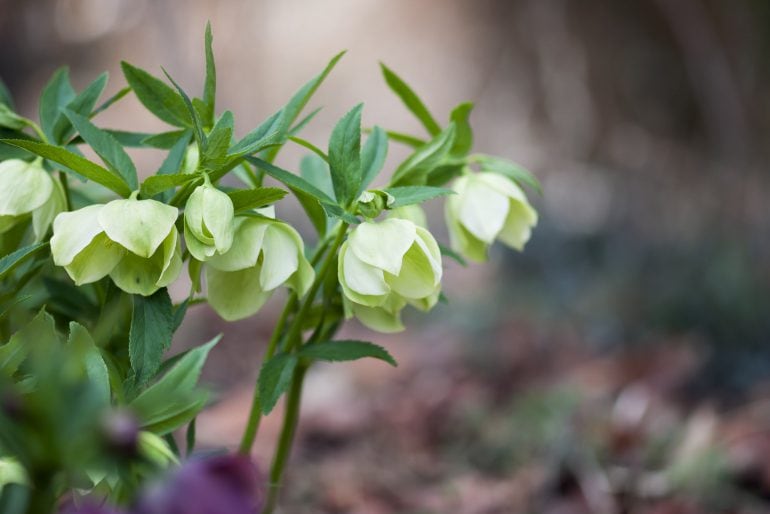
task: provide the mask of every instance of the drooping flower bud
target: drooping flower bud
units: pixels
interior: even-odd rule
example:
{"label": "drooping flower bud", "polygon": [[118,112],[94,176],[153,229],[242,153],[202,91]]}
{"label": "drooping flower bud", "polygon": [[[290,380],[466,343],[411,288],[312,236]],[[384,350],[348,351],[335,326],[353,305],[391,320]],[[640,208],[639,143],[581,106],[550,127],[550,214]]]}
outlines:
{"label": "drooping flower bud", "polygon": [[454,182],[453,187],[457,194],[449,196],[446,202],[445,215],[452,247],[464,256],[473,261],[482,262],[487,259],[488,248],[496,239],[513,248],[521,251],[531,235],[531,228],[537,224],[538,215],[529,203],[522,189],[508,178],[492,172],[481,172],[463,175]]}
{"label": "drooping flower bud", "polygon": [[355,315],[364,325],[381,332],[395,332],[403,329],[400,319],[400,311],[407,303],[423,310],[431,309],[438,299],[442,274],[441,257],[439,247],[430,232],[408,220],[392,218],[381,222],[366,222],[356,227],[341,248],[339,256],[338,277],[346,299],[350,315]]}
{"label": "drooping flower bud", "polygon": [[190,196],[185,206],[184,221],[184,232],[187,248],[192,256],[201,261],[205,261],[217,254],[223,254],[229,250],[233,242],[234,228],[234,213],[233,204],[229,196],[208,183],[197,187]]}
{"label": "drooping flower bud", "polygon": [[51,251],[55,265],[63,266],[72,279],[79,285],[97,281],[108,274],[118,287],[128,293],[149,296],[159,289],[168,285],[176,279],[182,267],[181,248],[176,229],[174,225],[178,213],[177,209],[154,200],[138,200],[132,197],[124,200],[115,200],[105,204],[94,204],[75,211],[61,213],[54,219],[54,234],[51,240]]}
{"label": "drooping flower bud", "polygon": [[54,217],[65,208],[66,202],[61,184],[42,167],[39,160],[28,162],[16,158],[0,162],[0,233],[5,232],[26,219],[31,215],[33,228],[36,242],[42,240]]}
{"label": "drooping flower bud", "polygon": [[206,276],[209,304],[224,319],[230,321],[245,318],[256,313],[269,298],[274,290],[284,284],[293,289],[301,296],[305,294],[312,283],[315,275],[313,268],[304,256],[304,244],[299,234],[286,223],[265,217],[237,217],[235,223],[236,227],[232,245],[228,251],[221,255],[214,255],[207,261]]}

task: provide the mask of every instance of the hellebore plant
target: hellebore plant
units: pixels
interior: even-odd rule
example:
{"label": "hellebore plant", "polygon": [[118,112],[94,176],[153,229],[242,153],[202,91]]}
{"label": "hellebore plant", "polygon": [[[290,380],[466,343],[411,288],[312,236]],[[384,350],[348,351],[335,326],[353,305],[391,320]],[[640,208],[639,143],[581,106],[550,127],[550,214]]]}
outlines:
{"label": "hellebore plant", "polygon": [[[0,508],[2,513],[97,512],[150,513],[273,513],[297,426],[304,376],[314,362],[374,358],[396,365],[386,349],[369,342],[334,338],[345,319],[354,318],[378,333],[404,330],[401,312],[408,305],[427,312],[441,299],[442,259],[483,261],[495,239],[521,251],[538,219],[521,186],[539,187],[528,171],[500,158],[472,153],[471,104],[459,104],[442,126],[400,77],[383,65],[384,80],[426,129],[426,138],[361,126],[362,104],[348,111],[332,130],[326,150],[298,135],[319,110],[301,117],[306,106],[341,57],[341,53],[260,125],[238,139],[232,112],[215,110],[217,76],[209,28],[205,38],[206,72],[202,97],[192,98],[166,74],[166,81],[128,63],[121,64],[127,86],[99,104],[108,77],[104,73],[79,93],[72,88],[66,69],[57,71],[41,93],[38,122],[17,114],[6,88],[0,83]],[[206,303],[227,322],[254,316],[281,285],[289,291],[263,355],[249,356],[261,366],[238,453],[209,457],[195,451],[196,416],[211,402],[206,390],[197,384],[202,366],[220,337],[172,357],[165,355],[189,308]],[[130,93],[171,128],[153,135],[100,127],[92,119]],[[283,426],[264,485],[249,459],[262,417],[286,394]],[[451,248],[440,245],[432,234],[420,203],[444,197]],[[316,232],[305,239],[278,213],[283,196],[294,194]],[[125,147],[164,151],[160,169],[140,176]],[[371,186],[385,166],[389,141],[406,144],[412,150],[378,189]],[[295,174],[275,164],[282,146],[293,143],[311,151]],[[190,292],[174,304],[166,287],[183,279]],[[101,162],[83,157],[86,146]]]}

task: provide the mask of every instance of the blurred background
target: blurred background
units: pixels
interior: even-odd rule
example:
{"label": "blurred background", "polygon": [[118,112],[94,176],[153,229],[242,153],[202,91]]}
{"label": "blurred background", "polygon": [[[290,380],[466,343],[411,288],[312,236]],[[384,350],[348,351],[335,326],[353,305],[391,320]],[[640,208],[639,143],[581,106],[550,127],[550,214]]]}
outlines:
{"label": "blurred background", "polygon": [[[639,513],[768,512],[770,493],[770,28],[770,3],[764,0],[581,0],[344,0],[271,2],[263,0],[0,0],[0,73],[24,115],[36,117],[38,92],[58,66],[69,65],[76,88],[82,88],[104,69],[111,73],[108,95],[126,85],[118,67],[123,59],[159,75],[162,65],[188,90],[197,94],[203,86],[203,27],[211,20],[219,75],[218,110],[233,109],[239,136],[259,124],[342,48],[350,50],[311,103],[324,108],[304,136],[323,148],[335,120],[358,102],[365,101],[364,123],[422,135],[418,125],[385,86],[378,69],[379,60],[400,73],[441,120],[460,101],[474,100],[475,151],[504,156],[532,170],[543,183],[544,196],[529,192],[542,217],[524,254],[495,246],[489,264],[463,267],[448,261],[445,291],[450,301],[427,316],[409,316],[409,330],[396,336],[378,336],[350,322],[345,335],[383,343],[402,363],[396,371],[377,363],[317,367],[309,378],[300,433],[286,492],[286,513]],[[212,354],[204,376],[222,399],[199,420],[200,437],[211,446],[236,443],[247,414],[249,397],[261,352],[283,298],[278,297],[253,319],[225,327],[203,306],[192,312],[176,344],[179,350],[225,330],[225,339]],[[99,126],[143,131],[166,130],[130,96],[97,118]],[[279,410],[268,418],[258,440],[257,459],[266,468],[281,415]],[[146,176],[154,172],[162,157],[147,150],[133,153]],[[439,200],[429,207],[432,231],[447,242]],[[301,213],[288,203],[278,205],[278,215],[307,229]],[[301,151],[281,154],[280,165],[296,170]],[[408,152],[391,143],[390,170]]]}

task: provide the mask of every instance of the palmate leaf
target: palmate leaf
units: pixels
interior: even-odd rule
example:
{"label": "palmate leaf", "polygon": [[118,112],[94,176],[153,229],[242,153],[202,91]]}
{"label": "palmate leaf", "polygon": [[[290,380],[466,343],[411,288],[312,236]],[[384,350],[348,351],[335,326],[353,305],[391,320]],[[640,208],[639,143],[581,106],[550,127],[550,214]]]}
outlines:
{"label": "palmate leaf", "polygon": [[106,86],[109,75],[105,72],[98,77],[80,93],[76,95],[73,99],[60,109],[59,115],[56,117],[52,131],[53,141],[61,145],[73,136],[74,130],[72,125],[65,111],[71,111],[86,117],[90,117],[91,112]]}

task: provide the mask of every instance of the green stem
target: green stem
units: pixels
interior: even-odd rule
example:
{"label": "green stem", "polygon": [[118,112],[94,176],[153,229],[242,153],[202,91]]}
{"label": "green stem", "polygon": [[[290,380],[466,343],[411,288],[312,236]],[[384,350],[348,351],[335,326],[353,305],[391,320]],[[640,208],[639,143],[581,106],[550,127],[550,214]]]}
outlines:
{"label": "green stem", "polygon": [[[239,446],[239,451],[241,454],[248,455],[252,448],[262,419],[261,402],[259,395],[258,379],[255,381],[250,411],[246,427]],[[273,357],[283,334],[289,315],[296,310],[298,299],[296,293],[293,292],[288,299],[269,341],[268,345],[263,361],[264,362]],[[318,263],[328,247],[330,239],[324,238],[318,245],[311,260],[311,265],[315,266]]]}
{"label": "green stem", "polygon": [[[259,428],[262,416],[261,405],[259,394],[258,380],[255,380],[251,408],[246,428],[243,435],[239,448],[241,454],[248,455],[251,450]],[[271,358],[275,353],[278,344],[283,334],[286,321],[290,313],[296,308],[297,298],[296,294],[292,293],[285,306],[278,320],[269,342],[263,361],[264,362]]]}
{"label": "green stem", "polygon": [[283,426],[279,441],[279,445],[272,463],[266,503],[261,514],[272,514],[276,506],[282,482],[284,470],[292,447],[298,420],[305,374],[307,370],[307,365],[300,365],[295,372],[287,398],[286,409],[284,415]]}

